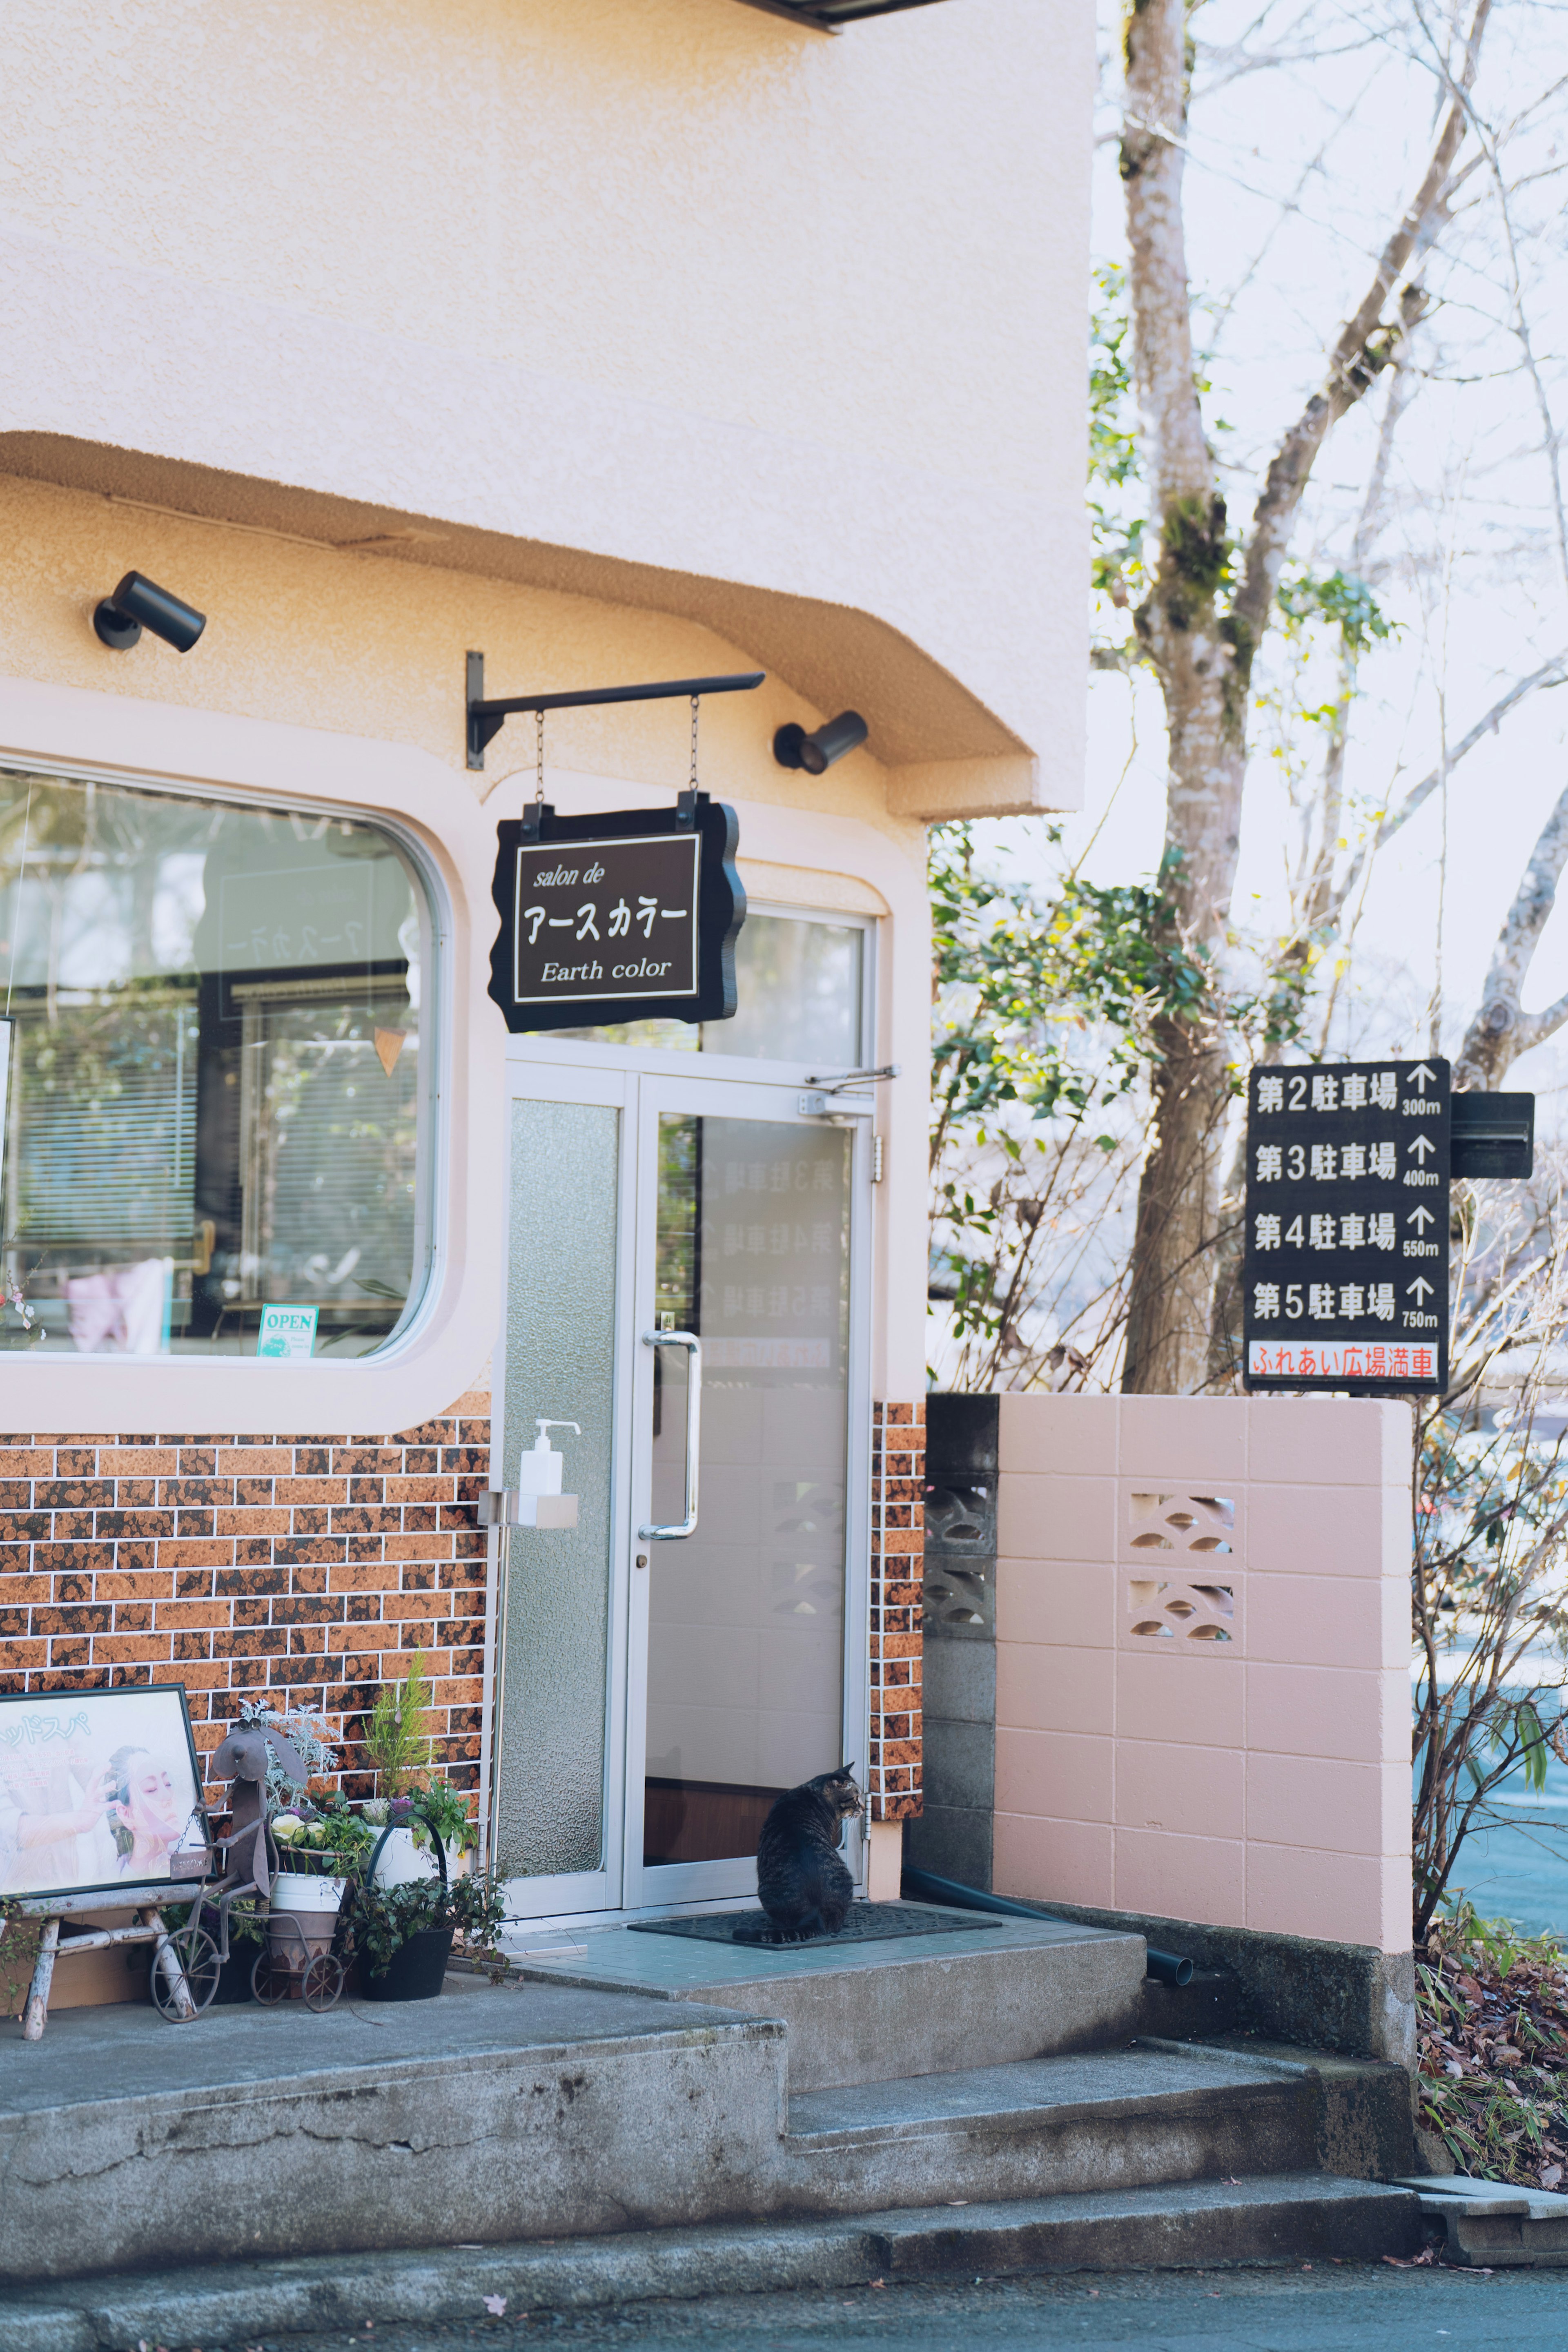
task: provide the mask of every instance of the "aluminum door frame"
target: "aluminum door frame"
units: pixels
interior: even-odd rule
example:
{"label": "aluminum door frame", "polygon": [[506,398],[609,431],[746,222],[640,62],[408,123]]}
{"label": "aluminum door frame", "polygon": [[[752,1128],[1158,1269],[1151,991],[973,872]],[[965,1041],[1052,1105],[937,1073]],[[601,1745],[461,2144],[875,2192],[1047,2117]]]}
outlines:
{"label": "aluminum door frame", "polygon": [[[851,1138],[849,1178],[849,1341],[846,1369],[844,1623],[841,1754],[862,1764],[869,1718],[869,1650],[871,1438],[872,1117],[851,1110],[841,1115]],[[730,1069],[723,1075],[643,1075],[637,1079],[637,1199],[633,1324],[625,1325],[637,1354],[631,1374],[631,1512],[627,1537],[652,1516],[653,1349],[640,1346],[641,1332],[653,1328],[658,1207],[658,1123],[661,1114],[749,1119],[810,1129],[822,1122],[800,1111],[800,1089],[772,1077],[747,1077]],[[754,1858],[646,1866],[642,1858],[651,1580],[661,1545],[629,1543],[626,1557],[630,1595],[625,1696],[622,1904],[627,1912],[700,1908],[756,1898]],[[863,1892],[866,1854],[863,1824],[851,1822],[845,1858]],[[630,1564],[637,1549],[651,1553],[649,1570],[639,1572]]]}

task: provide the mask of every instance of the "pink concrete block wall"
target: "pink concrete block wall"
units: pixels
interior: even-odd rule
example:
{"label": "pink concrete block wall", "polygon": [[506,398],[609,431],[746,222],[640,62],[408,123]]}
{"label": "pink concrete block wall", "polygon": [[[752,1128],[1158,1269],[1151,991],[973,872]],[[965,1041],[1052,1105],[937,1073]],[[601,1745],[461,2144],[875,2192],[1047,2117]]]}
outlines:
{"label": "pink concrete block wall", "polygon": [[1410,1941],[1408,1597],[1411,1427],[1407,1407],[1378,1401],[1004,1396],[999,1406],[995,1886],[998,1893],[1406,1950]]}

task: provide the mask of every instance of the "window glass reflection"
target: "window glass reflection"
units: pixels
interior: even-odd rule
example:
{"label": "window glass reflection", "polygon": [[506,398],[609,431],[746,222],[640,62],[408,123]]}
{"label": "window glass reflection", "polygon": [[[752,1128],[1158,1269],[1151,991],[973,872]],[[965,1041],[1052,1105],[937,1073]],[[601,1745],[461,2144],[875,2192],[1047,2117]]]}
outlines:
{"label": "window glass reflection", "polygon": [[420,1047],[431,929],[416,871],[390,836],[356,821],[208,803],[133,787],[0,770],[0,973],[5,974],[4,1265],[7,1295],[0,1346],[69,1352],[358,1356],[385,1344],[418,1297],[428,1252]]}
{"label": "window glass reflection", "polygon": [[753,912],[747,916],[736,944],[737,1011],[728,1021],[697,1024],[674,1021],[647,1021],[546,1034],[596,1042],[726,1055],[820,1063],[822,1069],[859,1066],[864,931],[860,928]]}

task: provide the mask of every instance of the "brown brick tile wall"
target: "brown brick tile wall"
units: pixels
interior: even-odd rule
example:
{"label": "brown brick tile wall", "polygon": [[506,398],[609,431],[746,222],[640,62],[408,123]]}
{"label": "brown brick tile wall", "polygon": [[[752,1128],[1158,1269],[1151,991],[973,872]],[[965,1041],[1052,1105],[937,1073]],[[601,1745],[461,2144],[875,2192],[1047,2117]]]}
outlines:
{"label": "brown brick tile wall", "polygon": [[370,1794],[356,1745],[381,1678],[402,1674],[411,1651],[423,1647],[434,1691],[437,1758],[457,1787],[477,1787],[486,1549],[474,1506],[487,1484],[490,1396],[475,1391],[434,1421],[391,1436],[339,1436],[288,1440],[39,1434],[0,1437],[0,1692],[178,1681],[186,1685],[198,1750],[211,1752],[246,1695],[322,1713],[340,1750],[349,1793]]}
{"label": "brown brick tile wall", "polygon": [[919,1816],[922,1810],[922,1671],[921,1580],[924,1538],[925,1402],[873,1404],[872,1480],[870,1673],[871,1709],[867,1787],[872,1819],[889,1822]]}

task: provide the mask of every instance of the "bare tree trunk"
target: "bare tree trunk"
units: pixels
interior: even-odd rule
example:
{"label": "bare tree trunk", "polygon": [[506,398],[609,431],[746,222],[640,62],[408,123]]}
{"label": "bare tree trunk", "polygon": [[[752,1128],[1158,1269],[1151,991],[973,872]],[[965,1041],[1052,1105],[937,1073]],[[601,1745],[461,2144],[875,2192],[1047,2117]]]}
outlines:
{"label": "bare tree trunk", "polygon": [[[1162,868],[1167,940],[1218,965],[1230,913],[1247,759],[1246,712],[1249,682],[1312,467],[1333,425],[1364,395],[1421,310],[1420,290],[1401,281],[1413,258],[1428,246],[1467,121],[1465,104],[1491,0],[1476,0],[1458,90],[1447,109],[1418,194],[1382,251],[1369,288],[1330,352],[1327,379],[1284,436],[1266,474],[1233,600],[1226,509],[1205,432],[1195,379],[1182,205],[1186,96],[1186,0],[1130,0],[1124,20],[1125,92],[1121,163],[1125,194],[1134,369],[1145,477],[1160,550],[1151,593],[1134,615],[1139,639],[1161,683],[1169,738],[1166,850]],[[1173,1018],[1161,1025],[1150,1136],[1140,1184],[1123,1389],[1130,1392],[1193,1392],[1208,1381],[1218,1153],[1230,1085],[1218,967],[1210,1002],[1189,1024]],[[1400,289],[1399,320],[1385,326],[1384,310]]]}
{"label": "bare tree trunk", "polygon": [[[1185,0],[1145,0],[1127,16],[1125,124],[1121,155],[1128,228],[1135,377],[1146,470],[1161,549],[1152,593],[1135,615],[1138,633],[1161,681],[1169,734],[1165,880],[1169,942],[1209,949],[1221,939],[1232,895],[1245,766],[1244,730],[1232,648],[1222,632],[1218,603],[1229,566],[1226,511],[1205,435],[1195,381],[1182,204],[1186,107]],[[1206,1372],[1210,1274],[1207,1259],[1217,1192],[1216,1129],[1225,1076],[1223,1054],[1208,1023],[1161,1023],[1149,1142],[1140,1183],[1124,1388],[1130,1392],[1185,1392],[1201,1386]]]}

